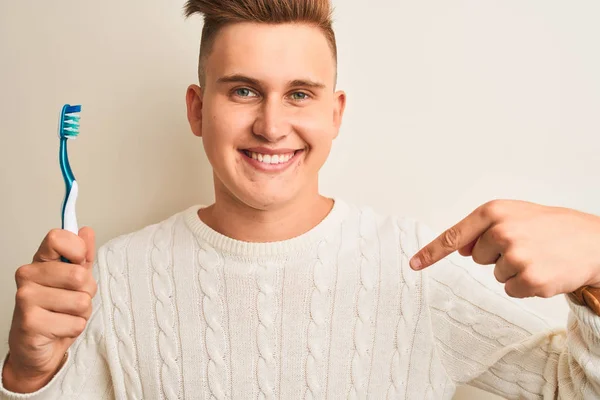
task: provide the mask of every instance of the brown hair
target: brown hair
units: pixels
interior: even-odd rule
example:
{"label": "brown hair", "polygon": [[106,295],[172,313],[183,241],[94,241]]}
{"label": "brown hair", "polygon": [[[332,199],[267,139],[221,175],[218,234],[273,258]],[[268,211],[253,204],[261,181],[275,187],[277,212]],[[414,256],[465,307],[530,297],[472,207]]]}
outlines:
{"label": "brown hair", "polygon": [[204,65],[219,30],[228,24],[240,22],[252,22],[270,24],[295,23],[304,23],[316,26],[322,30],[332,50],[334,60],[337,64],[337,49],[335,35],[332,26],[332,8],[330,0],[188,0],[184,6],[186,18],[196,13],[203,14],[204,23],[201,40],[198,73],[201,86],[205,84],[205,76]]}

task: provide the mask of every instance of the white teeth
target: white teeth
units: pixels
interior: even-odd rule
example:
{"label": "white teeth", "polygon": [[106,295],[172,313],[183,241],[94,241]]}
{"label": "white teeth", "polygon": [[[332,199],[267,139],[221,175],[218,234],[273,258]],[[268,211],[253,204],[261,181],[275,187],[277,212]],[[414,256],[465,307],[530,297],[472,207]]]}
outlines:
{"label": "white teeth", "polygon": [[294,155],[294,153],[280,154],[276,155],[272,155],[266,154],[264,155],[260,153],[251,152],[247,152],[247,155],[253,159],[268,164],[280,164],[287,163]]}

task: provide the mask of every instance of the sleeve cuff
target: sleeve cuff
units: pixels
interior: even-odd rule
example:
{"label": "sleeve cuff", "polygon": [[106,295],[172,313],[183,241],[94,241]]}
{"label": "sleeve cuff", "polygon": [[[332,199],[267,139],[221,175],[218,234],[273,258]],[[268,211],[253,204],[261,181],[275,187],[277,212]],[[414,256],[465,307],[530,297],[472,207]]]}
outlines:
{"label": "sleeve cuff", "polygon": [[[46,398],[46,395],[49,395],[48,391],[51,389],[65,372],[67,367],[70,362],[70,351],[67,349],[66,358],[61,367],[48,384],[36,391],[31,393],[17,393],[9,391],[5,388],[2,379],[2,373],[0,373],[0,400],[27,399],[38,400],[42,400]],[[9,354],[7,352],[2,361],[2,367],[3,369]]]}

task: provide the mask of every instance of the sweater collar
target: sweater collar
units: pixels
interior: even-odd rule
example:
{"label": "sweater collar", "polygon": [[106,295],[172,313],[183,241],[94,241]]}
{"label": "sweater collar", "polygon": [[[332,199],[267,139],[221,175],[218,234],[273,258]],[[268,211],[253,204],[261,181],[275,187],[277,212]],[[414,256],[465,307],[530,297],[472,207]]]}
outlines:
{"label": "sweater collar", "polygon": [[184,211],[184,219],[187,226],[200,243],[204,242],[221,252],[229,255],[247,258],[283,255],[297,253],[324,239],[340,233],[338,228],[348,213],[349,206],[341,200],[335,198],[333,208],[322,221],[307,232],[293,238],[281,241],[269,242],[247,242],[234,239],[217,232],[203,222],[198,215],[198,211],[204,206],[196,205],[191,207]]}

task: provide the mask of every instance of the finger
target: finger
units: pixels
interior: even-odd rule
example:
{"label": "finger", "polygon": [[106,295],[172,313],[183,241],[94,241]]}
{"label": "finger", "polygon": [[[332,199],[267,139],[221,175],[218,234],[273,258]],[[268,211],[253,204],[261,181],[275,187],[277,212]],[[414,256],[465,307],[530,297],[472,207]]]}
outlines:
{"label": "finger", "polygon": [[32,283],[17,290],[16,299],[17,307],[25,314],[28,310],[40,308],[48,311],[52,311],[56,313],[65,314],[81,317],[87,320],[91,314],[92,300],[88,293],[55,288],[46,287]]}
{"label": "finger", "polygon": [[511,278],[506,281],[504,288],[506,293],[511,297],[517,298],[521,298],[532,297],[533,295],[531,292],[530,286],[517,274]]}
{"label": "finger", "polygon": [[42,335],[51,339],[66,338],[76,338],[82,333],[86,326],[87,322],[84,318],[50,311],[40,308],[36,308],[31,310],[22,316],[20,327],[26,333],[31,335],[36,334]]}
{"label": "finger", "polygon": [[84,241],[86,245],[86,252],[85,257],[86,261],[90,266],[93,265],[95,256],[95,233],[93,229],[89,227],[84,227],[79,230],[79,235]]}
{"label": "finger", "polygon": [[416,270],[425,268],[433,264],[457,250],[465,246],[474,241],[490,227],[493,222],[487,213],[481,212],[480,208],[478,208],[458,223],[444,232],[430,243],[417,252],[413,257],[410,262],[411,267]]}
{"label": "finger", "polygon": [[92,299],[88,293],[55,288],[45,287],[36,285],[34,295],[29,299],[34,305],[43,309],[57,313],[66,314],[81,317],[87,320],[91,314],[92,308]]}
{"label": "finger", "polygon": [[97,284],[93,276],[91,269],[78,264],[71,264],[52,261],[54,262],[38,263],[23,266],[18,269],[15,274],[15,278],[17,285],[17,289],[31,282],[42,286],[84,292],[93,298],[97,291]]}
{"label": "finger", "polygon": [[482,265],[486,265],[495,264],[500,257],[503,250],[501,246],[493,240],[493,237],[489,228],[477,239],[472,251],[471,255],[474,261],[475,262]]}
{"label": "finger", "polygon": [[33,258],[33,262],[38,262],[59,261],[61,256],[69,260],[73,263],[80,264],[85,261],[86,253],[86,244],[84,240],[71,232],[60,229],[54,229],[47,234]]}
{"label": "finger", "polygon": [[509,264],[504,256],[500,256],[500,257],[496,263],[494,270],[494,275],[497,281],[501,283],[505,283],[518,275],[519,270],[513,265]]}

